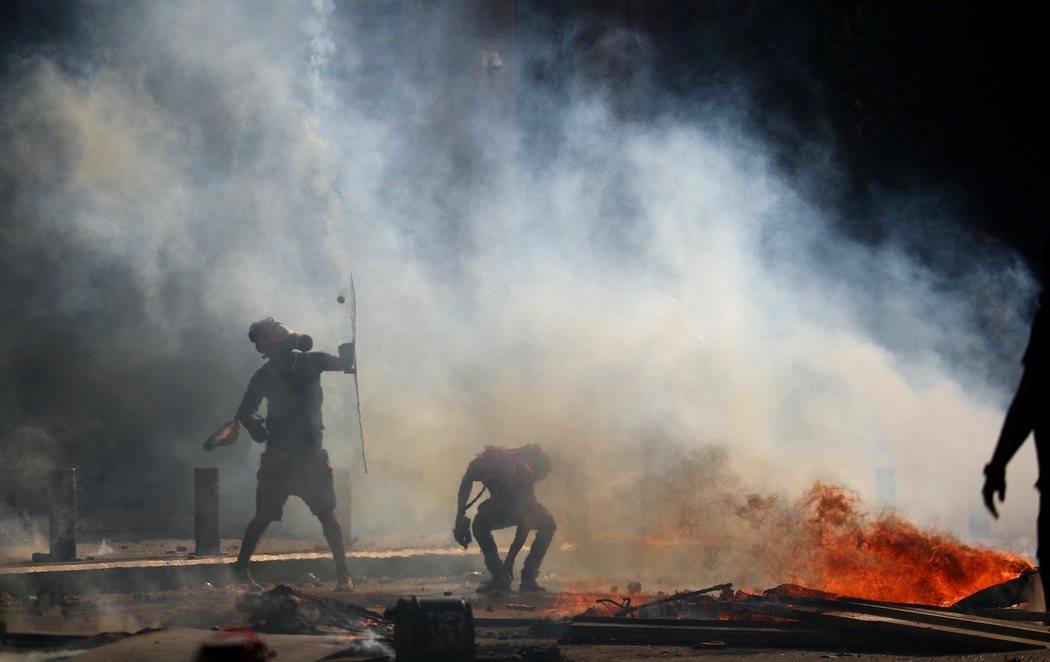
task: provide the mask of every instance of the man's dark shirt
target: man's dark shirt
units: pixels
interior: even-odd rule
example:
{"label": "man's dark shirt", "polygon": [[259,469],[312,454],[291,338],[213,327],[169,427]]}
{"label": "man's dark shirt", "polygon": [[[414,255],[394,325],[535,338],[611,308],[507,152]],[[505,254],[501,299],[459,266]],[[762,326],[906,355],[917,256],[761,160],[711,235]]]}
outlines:
{"label": "man's dark shirt", "polygon": [[306,352],[293,351],[289,354],[269,361],[253,374],[236,416],[243,422],[256,412],[264,397],[267,401],[266,425],[268,432],[268,447],[295,454],[305,454],[320,448],[323,440],[323,426],[322,413],[323,393],[320,383],[320,376],[326,361],[339,360],[323,352]]}
{"label": "man's dark shirt", "polygon": [[486,446],[485,450],[471,461],[466,472],[468,479],[482,482],[488,489],[493,501],[521,504],[530,504],[535,502],[534,485],[535,480],[532,471],[515,450],[496,446]]}

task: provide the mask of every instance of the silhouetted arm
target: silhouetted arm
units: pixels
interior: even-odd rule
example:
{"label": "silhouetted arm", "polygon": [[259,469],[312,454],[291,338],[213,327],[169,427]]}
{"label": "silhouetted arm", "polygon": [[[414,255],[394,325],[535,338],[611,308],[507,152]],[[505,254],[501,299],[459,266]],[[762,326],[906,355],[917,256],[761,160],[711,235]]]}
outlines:
{"label": "silhouetted arm", "polygon": [[311,360],[315,361],[316,368],[320,371],[344,371],[344,366],[339,356],[334,355],[319,351],[309,353]]}
{"label": "silhouetted arm", "polygon": [[249,421],[256,412],[262,401],[263,395],[258,374],[255,374],[251,379],[237,410],[236,419],[243,424]]}
{"label": "silhouetted arm", "polygon": [[262,419],[256,413],[264,396],[261,373],[257,372],[251,379],[236,413],[236,420],[247,429],[252,439],[257,442],[262,443],[267,440],[268,434]]}
{"label": "silhouetted arm", "polygon": [[457,508],[453,533],[454,538],[462,547],[467,548],[471,541],[471,521],[466,515],[467,502],[473,485],[476,479],[475,470],[475,462],[471,462],[464,474],[461,481],[457,496]]}
{"label": "silhouetted arm", "polygon": [[475,478],[472,469],[473,462],[465,472],[462,477],[457,496],[457,516],[465,514],[467,505]]}
{"label": "silhouetted arm", "polygon": [[1004,501],[1006,492],[1005,473],[1006,466],[1033,430],[1036,411],[1038,407],[1034,371],[1026,367],[1022,375],[1021,380],[1007,413],[991,460],[984,470],[986,478],[982,493],[986,507],[997,518],[998,514],[993,497],[998,494],[1000,502]]}
{"label": "silhouetted arm", "polygon": [[1005,466],[1027,438],[1033,429],[1037,405],[1036,391],[1031,370],[1026,368],[1023,373],[1019,386],[1005,417],[1002,429],[990,464],[994,466]]}

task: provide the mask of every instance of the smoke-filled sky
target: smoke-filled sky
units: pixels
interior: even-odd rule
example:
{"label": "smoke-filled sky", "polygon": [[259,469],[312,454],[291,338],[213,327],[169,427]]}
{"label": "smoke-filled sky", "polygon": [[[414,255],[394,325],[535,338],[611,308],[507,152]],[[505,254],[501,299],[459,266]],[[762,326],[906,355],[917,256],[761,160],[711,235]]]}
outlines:
{"label": "smoke-filled sky", "polygon": [[[984,242],[963,227],[968,208],[948,185],[867,193],[880,241],[858,239],[842,191],[848,187],[834,132],[825,126],[802,136],[767,130],[746,69],[732,66],[685,97],[662,85],[654,36],[575,14],[558,21],[515,2],[514,21],[500,23],[468,3],[360,2],[185,2],[76,4],[55,16],[19,15],[28,27],[4,54],[0,100],[0,298],[4,306],[0,368],[5,517],[40,513],[34,477],[50,466],[75,465],[82,471],[81,505],[87,525],[128,529],[190,514],[192,466],[222,467],[224,530],[235,536],[252,513],[258,447],[246,439],[207,456],[199,446],[216,425],[230,418],[259,359],[245,334],[250,321],[273,315],[331,352],[350,337],[348,307],[335,303],[353,274],[357,289],[360,387],[370,473],[362,474],[352,382],[340,373],[325,375],[326,448],[354,480],[353,536],[376,542],[447,536],[460,473],[483,444],[542,443],[556,464],[540,494],[559,518],[561,539],[628,538],[645,517],[630,499],[684,451],[718,448],[743,490],[798,496],[815,480],[841,484],[874,503],[876,468],[894,468],[896,504],[907,517],[967,536],[974,501],[1019,365],[1038,285],[1020,257],[1003,244]],[[1011,466],[1005,516],[990,531],[1020,545],[1034,536],[1034,453],[1029,445]]]}

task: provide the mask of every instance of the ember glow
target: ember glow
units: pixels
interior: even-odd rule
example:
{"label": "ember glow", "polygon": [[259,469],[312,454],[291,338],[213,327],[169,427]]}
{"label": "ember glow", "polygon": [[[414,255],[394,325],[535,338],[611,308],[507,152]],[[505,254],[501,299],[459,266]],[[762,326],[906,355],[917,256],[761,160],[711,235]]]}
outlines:
{"label": "ember glow", "polygon": [[615,587],[603,589],[602,583],[598,580],[574,582],[558,593],[554,602],[549,608],[543,611],[543,616],[557,618],[581,615],[604,616],[614,616],[624,607],[643,604],[657,598],[659,596],[646,593],[622,593]]}

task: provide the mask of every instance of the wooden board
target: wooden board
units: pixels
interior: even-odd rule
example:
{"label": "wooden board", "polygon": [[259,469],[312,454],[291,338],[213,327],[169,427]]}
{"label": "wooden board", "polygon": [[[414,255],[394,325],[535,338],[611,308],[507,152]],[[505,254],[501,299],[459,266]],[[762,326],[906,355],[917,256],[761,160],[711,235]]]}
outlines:
{"label": "wooden board", "polygon": [[833,650],[847,647],[858,640],[854,635],[794,624],[784,625],[750,625],[746,627],[737,627],[726,622],[705,625],[687,624],[649,624],[642,620],[622,619],[621,623],[605,622],[572,622],[562,641],[566,643],[594,643],[636,645],[696,645],[703,642],[720,641],[731,647],[746,648],[794,648],[818,650]]}
{"label": "wooden board", "polygon": [[811,614],[817,612],[850,612],[884,617],[897,620],[959,629],[996,636],[1002,636],[1042,642],[1046,647],[1050,647],[1050,631],[1038,624],[966,614],[944,609],[915,606],[843,599],[839,600],[807,601],[803,604],[786,605],[800,614],[799,618],[806,618],[801,614]]}
{"label": "wooden board", "polygon": [[766,614],[765,620],[699,620],[578,617],[572,622],[564,640],[571,643],[582,642],[691,645],[702,641],[719,640],[736,647],[763,648],[843,649],[894,652],[908,651],[934,653],[1009,651],[1050,648],[1050,632],[1040,625],[964,614],[947,609],[864,601],[813,599],[805,598],[755,601],[739,606],[752,614]]}
{"label": "wooden board", "polygon": [[845,606],[842,610],[814,610],[805,621],[811,625],[819,625],[841,632],[851,632],[870,640],[874,638],[881,639],[888,648],[910,648],[940,652],[979,652],[1024,650],[1046,648],[1050,646],[1043,640],[1012,634],[975,630],[962,625],[925,622],[904,615],[896,616],[849,611]]}
{"label": "wooden board", "polygon": [[1013,621],[1022,621],[1050,623],[1050,613],[1039,611],[1028,611],[1023,609],[1003,608],[989,608],[975,610],[971,612],[973,615],[1000,620]]}

